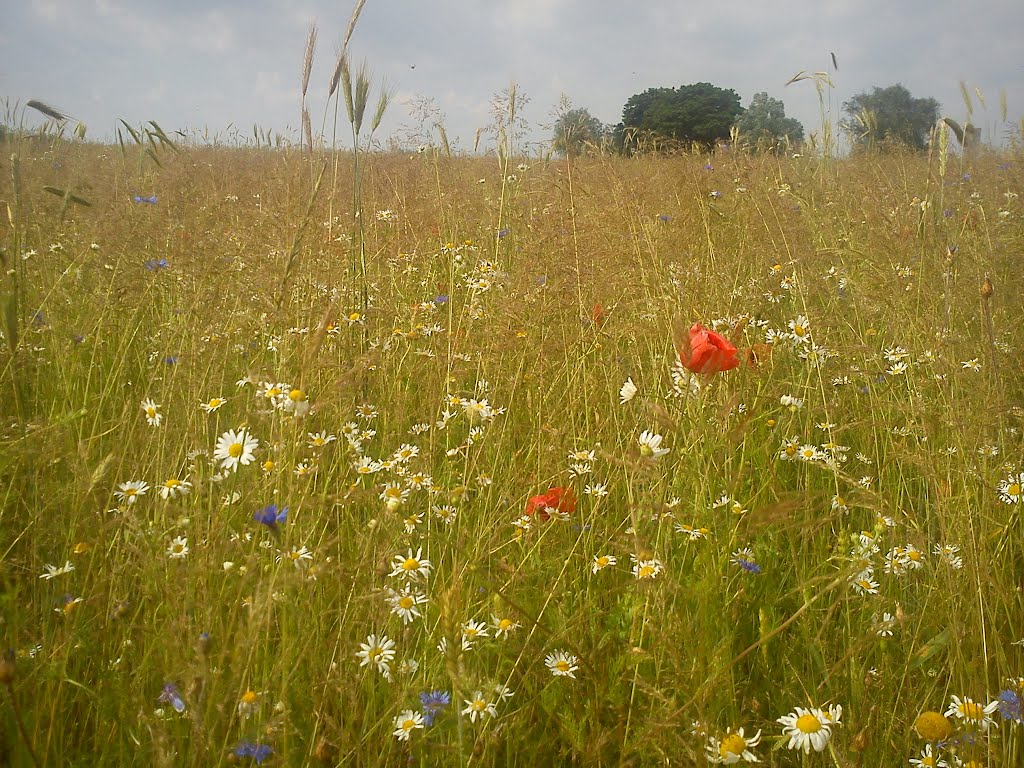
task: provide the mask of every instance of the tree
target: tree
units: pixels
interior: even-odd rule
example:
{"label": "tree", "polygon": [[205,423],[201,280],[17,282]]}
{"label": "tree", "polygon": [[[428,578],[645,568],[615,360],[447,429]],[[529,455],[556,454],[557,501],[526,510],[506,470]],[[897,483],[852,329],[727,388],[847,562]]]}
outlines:
{"label": "tree", "polygon": [[731,126],[743,111],[739,97],[733,90],[720,88],[708,83],[697,83],[676,88],[653,88],[631,97],[624,106],[622,122],[616,128],[617,144],[628,150],[636,149],[637,136],[650,136],[682,142],[697,142],[708,146],[728,136]]}
{"label": "tree", "polygon": [[804,136],[803,126],[795,119],[786,117],[783,101],[769,97],[766,91],[754,94],[749,107],[737,120],[735,124],[741,135],[752,143],[761,146],[775,147],[781,142],[787,141],[794,143],[802,141]]}
{"label": "tree", "polygon": [[584,154],[591,148],[600,146],[608,134],[608,129],[585,108],[576,108],[562,113],[558,118],[554,126],[552,144],[553,150],[561,154],[574,156]]}
{"label": "tree", "polygon": [[914,98],[904,86],[898,84],[885,88],[874,87],[871,93],[860,93],[844,104],[843,109],[848,117],[840,123],[856,149],[875,146],[883,142],[899,143],[918,150],[925,149],[930,131],[938,119],[939,104],[934,98]]}

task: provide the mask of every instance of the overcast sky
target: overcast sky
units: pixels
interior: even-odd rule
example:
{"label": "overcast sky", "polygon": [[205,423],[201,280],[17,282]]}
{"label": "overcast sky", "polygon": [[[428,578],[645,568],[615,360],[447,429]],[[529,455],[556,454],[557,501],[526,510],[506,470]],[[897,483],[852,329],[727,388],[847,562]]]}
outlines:
{"label": "overcast sky", "polygon": [[[413,97],[432,97],[444,115],[448,134],[470,149],[477,129],[489,123],[489,102],[513,80],[530,100],[524,112],[537,140],[550,136],[551,114],[563,94],[607,124],[619,122],[627,98],[648,88],[707,82],[737,91],[745,107],[758,90],[785,101],[787,112],[812,132],[820,125],[817,94],[811,81],[784,86],[798,72],[831,69],[830,52],[835,52],[839,66],[830,95],[834,117],[841,117],[841,104],[856,93],[901,82],[917,97],[936,97],[944,114],[963,122],[967,116],[959,85],[961,79],[984,94],[987,110],[976,103],[974,121],[989,139],[998,139],[1008,127],[1001,121],[1000,91],[1005,89],[1010,123],[1024,116],[1024,59],[1020,39],[1024,18],[1023,0],[979,0],[969,6],[953,0],[840,0],[709,3],[672,0],[367,0],[349,50],[356,62],[365,58],[378,79],[385,78],[396,96],[378,138],[385,139],[413,121],[406,106]],[[249,135],[253,124],[298,135],[301,61],[310,22],[318,22],[319,36],[308,100],[315,127],[321,125],[330,77],[354,0],[6,0],[0,32],[0,94],[11,102],[38,99],[56,105],[88,125],[90,137],[111,137],[117,117],[134,124],[153,119],[165,129],[224,131],[232,123]]]}

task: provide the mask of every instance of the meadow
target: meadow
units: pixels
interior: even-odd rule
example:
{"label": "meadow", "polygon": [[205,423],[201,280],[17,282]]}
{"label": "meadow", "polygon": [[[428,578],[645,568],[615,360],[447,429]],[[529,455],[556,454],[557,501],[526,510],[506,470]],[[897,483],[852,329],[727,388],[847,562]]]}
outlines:
{"label": "meadow", "polygon": [[332,154],[322,150],[184,145],[153,158],[138,147],[9,137],[1,161],[4,339],[0,360],[0,624],[1,765],[322,765],[639,766],[758,762],[767,766],[1021,766],[1024,681],[1023,304],[1019,290],[1024,238],[1021,151],[863,155],[839,160],[730,151],[662,157],[460,157],[433,146],[411,153]]}

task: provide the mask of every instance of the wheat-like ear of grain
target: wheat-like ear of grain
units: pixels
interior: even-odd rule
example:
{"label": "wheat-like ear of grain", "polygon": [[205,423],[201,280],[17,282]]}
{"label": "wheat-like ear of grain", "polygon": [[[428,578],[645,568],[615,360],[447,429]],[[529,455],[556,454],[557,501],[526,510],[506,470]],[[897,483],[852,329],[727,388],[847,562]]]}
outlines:
{"label": "wheat-like ear of grain", "polygon": [[32,99],[26,102],[26,106],[30,107],[38,111],[48,117],[59,122],[63,122],[69,119],[69,115],[58,109],[39,100]]}
{"label": "wheat-like ear of grain", "polygon": [[347,49],[358,19],[361,12],[365,4],[366,0],[358,0],[355,6],[346,31],[342,46],[341,57],[344,57],[347,53]]}
{"label": "wheat-like ear of grain", "polygon": [[310,25],[309,32],[307,36],[303,64],[301,87],[301,97],[305,99],[311,74],[313,59],[317,37],[317,26],[315,22]]}

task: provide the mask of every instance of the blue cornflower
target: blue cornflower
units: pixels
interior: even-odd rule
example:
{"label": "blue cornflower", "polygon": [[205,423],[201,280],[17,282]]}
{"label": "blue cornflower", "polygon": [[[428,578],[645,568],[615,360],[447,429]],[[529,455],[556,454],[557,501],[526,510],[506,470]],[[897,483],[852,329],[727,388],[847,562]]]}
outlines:
{"label": "blue cornflower", "polygon": [[443,294],[436,296],[432,301],[437,305],[446,304],[449,300],[449,296]]}
{"label": "blue cornflower", "polygon": [[429,692],[423,692],[419,694],[420,701],[423,708],[424,722],[425,726],[431,726],[436,716],[442,712],[450,703],[450,694],[445,691],[436,690]]}
{"label": "blue cornflower", "polygon": [[176,712],[181,713],[185,711],[186,707],[185,703],[181,696],[175,683],[169,682],[164,685],[161,693],[158,699],[159,702],[170,704]]}
{"label": "blue cornflower", "polygon": [[733,553],[731,560],[732,563],[740,567],[747,572],[756,575],[761,573],[761,566],[754,561],[752,551],[748,548],[742,548]]}
{"label": "blue cornflower", "polygon": [[135,203],[142,204],[146,204],[157,205],[157,195],[147,196],[134,195],[132,198]]}
{"label": "blue cornflower", "polygon": [[660,214],[657,219],[662,222],[667,223],[672,220],[672,216],[668,214]]}
{"label": "blue cornflower", "polygon": [[32,325],[37,328],[42,328],[47,324],[47,320],[43,311],[40,309],[33,312],[31,319]]}
{"label": "blue cornflower", "polygon": [[943,212],[943,217],[945,218],[949,218],[953,217],[954,213],[953,210],[949,209],[944,209]]}
{"label": "blue cornflower", "polygon": [[1006,170],[1010,168],[1010,163],[1008,162],[1002,162],[997,165],[998,169],[1001,170]]}
{"label": "blue cornflower", "polygon": [[998,711],[1003,719],[1013,721],[1019,723],[1024,723],[1024,717],[1022,717],[1022,702],[1020,697],[1017,692],[1011,689],[1006,689],[1001,691],[998,697]]}
{"label": "blue cornflower", "polygon": [[712,163],[708,162],[703,166],[705,170],[712,171],[714,170],[714,167]]}
{"label": "blue cornflower", "polygon": [[970,172],[965,172],[961,178],[965,181],[970,181],[972,177]]}
{"label": "blue cornflower", "polygon": [[721,197],[722,196],[722,192],[717,190],[715,190],[710,193],[711,197],[716,199]]}
{"label": "blue cornflower", "polygon": [[144,262],[144,265],[147,270],[154,271],[170,267],[168,260],[164,257],[159,259],[151,259]]}
{"label": "blue cornflower", "polygon": [[510,229],[508,227],[504,227],[497,232],[497,236],[500,240],[505,237],[510,233]]}
{"label": "blue cornflower", "polygon": [[273,748],[268,744],[264,744],[247,740],[243,740],[234,748],[233,753],[236,757],[243,758],[251,758],[256,765],[261,764],[273,754]]}
{"label": "blue cornflower", "polygon": [[173,355],[163,357],[163,362],[167,365],[173,365],[177,363],[179,358]]}
{"label": "blue cornflower", "polygon": [[271,504],[266,507],[254,513],[254,520],[268,527],[272,532],[276,533],[278,529],[278,524],[283,524],[286,520],[289,508],[285,507],[279,510],[276,504]]}

